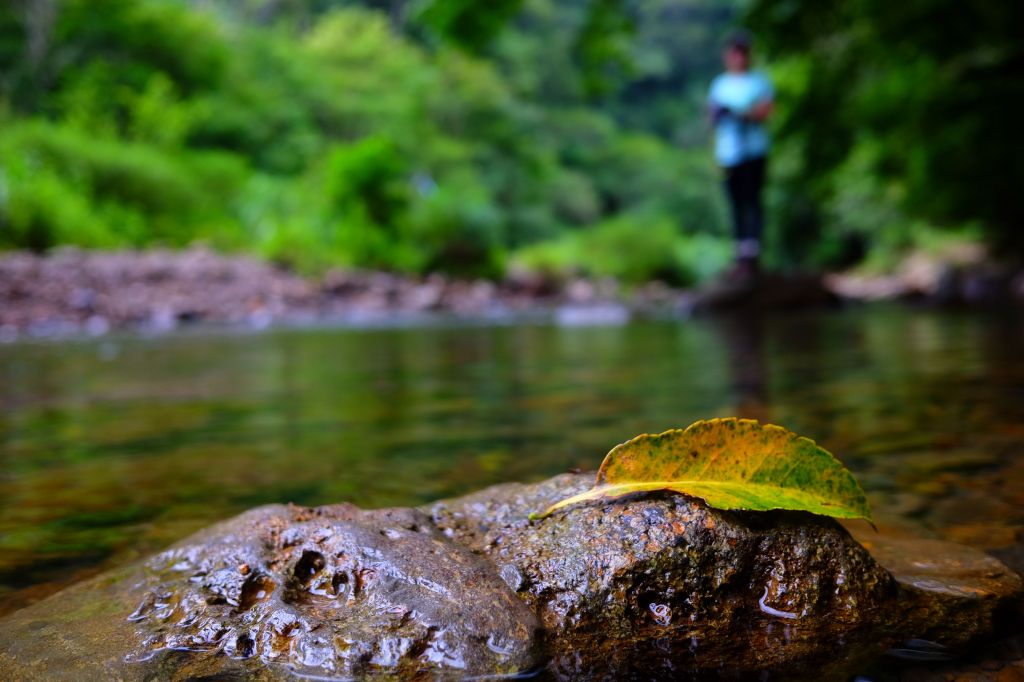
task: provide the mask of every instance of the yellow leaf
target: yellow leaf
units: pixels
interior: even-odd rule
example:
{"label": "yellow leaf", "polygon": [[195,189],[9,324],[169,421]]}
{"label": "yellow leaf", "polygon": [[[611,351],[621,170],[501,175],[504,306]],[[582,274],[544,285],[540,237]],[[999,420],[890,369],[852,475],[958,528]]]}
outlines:
{"label": "yellow leaf", "polygon": [[776,425],[763,425],[754,420],[726,418],[699,421],[684,430],[676,429],[656,435],[644,434],[617,446],[608,453],[598,473],[595,488],[560,501],[535,518],[542,518],[569,505],[592,500],[614,498],[636,492],[668,490],[700,498],[713,508],[764,511],[775,509],[801,510],[834,517],[871,519],[871,512],[863,490],[850,472],[828,452],[812,441]]}

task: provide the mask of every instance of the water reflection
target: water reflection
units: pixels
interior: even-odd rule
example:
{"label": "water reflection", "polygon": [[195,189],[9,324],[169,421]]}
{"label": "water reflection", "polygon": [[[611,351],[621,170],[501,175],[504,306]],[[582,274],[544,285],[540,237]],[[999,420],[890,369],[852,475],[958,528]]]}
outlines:
{"label": "water reflection", "polygon": [[17,590],[41,583],[71,581],[84,573],[158,548],[202,525],[260,503],[287,501],[310,504],[349,500],[367,506],[415,504],[506,480],[536,480],[570,468],[594,468],[610,446],[638,433],[685,425],[699,418],[737,414],[779,423],[814,437],[843,458],[863,480],[882,519],[992,550],[1014,562],[1024,524],[1024,471],[1019,454],[1024,438],[1024,333],[1018,319],[875,310],[830,315],[654,323],[598,328],[563,328],[539,325],[351,331],[280,331],[257,335],[202,335],[0,347],[0,611],[31,596]]}
{"label": "water reflection", "polygon": [[765,344],[765,334],[766,318],[760,314],[737,314],[712,320],[709,325],[721,335],[721,342],[727,353],[727,361],[731,374],[730,386],[735,400],[735,415],[771,423],[767,365],[768,360]]}

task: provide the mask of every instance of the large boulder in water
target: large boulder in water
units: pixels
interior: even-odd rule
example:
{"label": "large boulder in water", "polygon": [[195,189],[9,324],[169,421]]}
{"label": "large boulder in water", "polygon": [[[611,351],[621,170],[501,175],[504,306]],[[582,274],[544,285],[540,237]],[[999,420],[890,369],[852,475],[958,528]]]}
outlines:
{"label": "large boulder in water", "polygon": [[292,675],[349,679],[389,673],[405,680],[417,676],[497,675],[529,669],[534,663],[537,622],[533,612],[510,591],[488,562],[442,536],[423,515],[413,510],[361,511],[347,504],[314,508],[263,506],[202,532],[153,557],[134,570],[98,579],[11,615],[0,627],[0,667],[4,679],[222,679],[227,678],[292,679]]}
{"label": "large boulder in water", "polygon": [[435,524],[455,540],[490,558],[523,599],[535,608],[550,638],[553,673],[562,678],[665,679],[684,673],[763,670],[820,671],[824,665],[882,651],[899,637],[880,635],[878,626],[893,619],[900,589],[893,577],[832,520],[803,513],[732,513],[711,509],[682,496],[669,493],[638,495],[609,504],[579,505],[535,524],[528,521],[528,514],[592,486],[593,475],[564,475],[534,486],[508,484],[428,508]]}
{"label": "large boulder in water", "polygon": [[927,562],[908,556],[899,544],[875,542],[891,573],[834,521],[797,512],[739,513],[718,511],[678,494],[656,493],[575,506],[542,521],[529,521],[529,514],[592,485],[593,475],[563,475],[535,485],[507,484],[416,510],[361,511],[345,504],[312,509],[275,506],[256,509],[196,535],[141,564],[78,586],[0,620],[0,671],[5,679],[281,679],[295,675],[328,678],[462,679],[525,672],[544,665],[551,676],[563,679],[664,679],[783,672],[788,679],[839,677],[909,638],[926,637],[954,647],[990,629],[996,610],[1020,593],[1020,579],[996,561],[966,549],[944,564],[949,545],[906,548],[927,554]]}

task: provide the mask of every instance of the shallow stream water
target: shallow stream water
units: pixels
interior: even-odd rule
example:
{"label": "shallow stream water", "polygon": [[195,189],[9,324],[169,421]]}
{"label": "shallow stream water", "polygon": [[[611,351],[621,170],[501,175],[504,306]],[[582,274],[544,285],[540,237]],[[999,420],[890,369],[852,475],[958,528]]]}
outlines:
{"label": "shallow stream water", "polygon": [[572,468],[595,469],[608,448],[639,433],[683,426],[703,417],[740,415],[778,423],[817,440],[851,467],[869,493],[881,525],[972,545],[1024,570],[1024,321],[1019,316],[868,308],[859,310],[759,318],[650,322],[606,327],[566,327],[538,324],[480,326],[443,324],[393,329],[307,329],[246,333],[209,331],[147,338],[138,336],[0,345],[0,613],[13,610],[65,585],[164,546],[212,522],[269,501],[314,504],[348,501],[364,506],[413,505],[508,480],[537,480]]}

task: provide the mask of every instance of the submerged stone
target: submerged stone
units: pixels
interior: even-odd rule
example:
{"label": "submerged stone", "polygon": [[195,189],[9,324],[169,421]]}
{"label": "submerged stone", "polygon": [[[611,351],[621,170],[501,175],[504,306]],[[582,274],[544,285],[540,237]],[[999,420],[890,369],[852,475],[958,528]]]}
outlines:
{"label": "submerged stone", "polygon": [[[854,535],[879,563],[895,577],[902,589],[903,602],[909,608],[918,605],[928,616],[920,619],[915,638],[938,643],[947,648],[963,647],[981,632],[987,632],[996,627],[998,618],[1009,613],[1010,609],[1024,606],[1020,599],[1022,578],[997,559],[971,547],[933,539],[887,537],[858,530]],[[1010,599],[1018,597],[1015,603]]]}
{"label": "submerged stone", "polygon": [[362,511],[346,504],[315,508],[273,506],[256,509],[193,536],[141,564],[92,580],[0,620],[0,670],[4,679],[284,679],[289,677],[427,679],[489,678],[545,668],[545,675],[559,679],[676,679],[782,673],[788,678],[838,678],[906,641],[922,641],[946,651],[988,631],[998,610],[1020,596],[1020,579],[992,557],[953,546],[900,544],[867,534],[862,539],[878,560],[833,520],[797,512],[733,513],[709,509],[699,501],[669,493],[651,493],[571,507],[540,522],[527,516],[591,485],[593,475],[563,475],[535,485],[507,484],[423,508]]}

